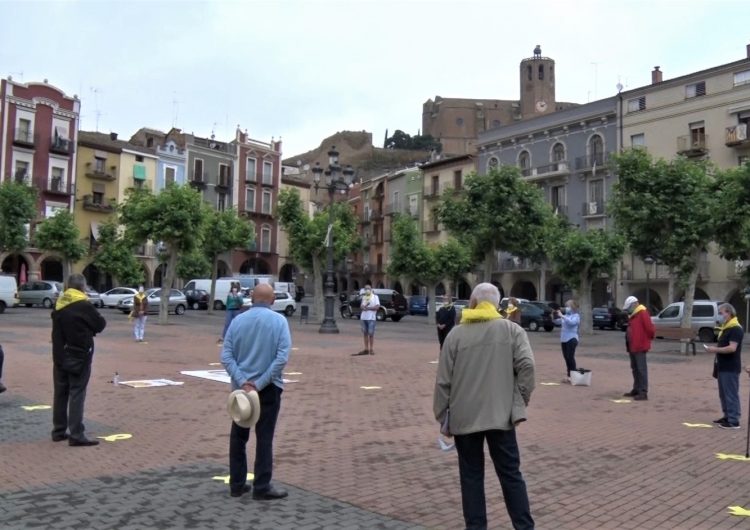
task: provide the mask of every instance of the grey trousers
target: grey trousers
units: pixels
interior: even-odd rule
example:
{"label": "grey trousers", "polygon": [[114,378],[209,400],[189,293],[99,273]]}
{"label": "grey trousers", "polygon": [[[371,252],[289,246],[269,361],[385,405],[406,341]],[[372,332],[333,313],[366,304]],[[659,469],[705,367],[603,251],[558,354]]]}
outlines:
{"label": "grey trousers", "polygon": [[56,363],[53,363],[54,396],[53,403],[53,427],[52,436],[62,436],[68,431],[72,440],[81,440],[85,438],[84,434],[85,428],[83,423],[84,405],[87,386],[91,372],[91,363],[87,364],[81,374],[73,374],[59,368]]}
{"label": "grey trousers", "polygon": [[647,355],[644,351],[643,353],[629,353],[632,375],[633,373],[633,391],[638,394],[648,394],[648,378]]}

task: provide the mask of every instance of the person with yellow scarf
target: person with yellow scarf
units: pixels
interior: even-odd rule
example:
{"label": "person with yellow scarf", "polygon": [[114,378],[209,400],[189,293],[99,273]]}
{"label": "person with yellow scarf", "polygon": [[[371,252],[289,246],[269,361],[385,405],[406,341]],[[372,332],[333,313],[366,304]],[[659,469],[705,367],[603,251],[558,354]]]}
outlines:
{"label": "person with yellow scarf", "polygon": [[145,327],[147,318],[148,305],[149,303],[144,291],[144,287],[140,285],[138,291],[134,297],[133,302],[133,308],[130,317],[135,320],[134,327],[134,334],[136,342],[144,342]]}
{"label": "person with yellow scarf", "polygon": [[731,304],[723,303],[718,308],[720,326],[719,327],[718,342],[716,346],[706,346],[706,350],[716,354],[714,365],[714,375],[717,379],[720,400],[723,416],[713,422],[721,428],[728,429],[740,429],[741,408],[739,393],[739,377],[742,369],[741,352],[744,332],[737,318],[735,309]]}

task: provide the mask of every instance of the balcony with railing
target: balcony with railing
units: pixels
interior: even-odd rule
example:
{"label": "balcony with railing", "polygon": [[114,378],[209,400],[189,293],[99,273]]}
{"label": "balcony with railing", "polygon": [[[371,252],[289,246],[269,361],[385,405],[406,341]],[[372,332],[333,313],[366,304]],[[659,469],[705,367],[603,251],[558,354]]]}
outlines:
{"label": "balcony with railing", "polygon": [[708,135],[701,133],[692,133],[692,134],[681,136],[677,138],[677,150],[678,154],[688,157],[697,157],[706,155],[708,151]]}
{"label": "balcony with railing", "polygon": [[28,147],[33,147],[36,142],[38,137],[32,131],[18,128],[14,130],[13,139],[13,143],[17,145]]}
{"label": "balcony with railing", "polygon": [[6,174],[6,179],[11,180],[17,184],[30,185],[31,179],[27,172],[22,170],[21,170]]}
{"label": "balcony with railing", "polygon": [[600,216],[605,215],[605,204],[603,200],[594,200],[592,201],[584,202],[582,206],[582,216],[587,217]]}
{"label": "balcony with railing", "polygon": [[83,209],[90,211],[102,213],[110,213],[114,212],[114,205],[110,204],[105,201],[101,199],[96,199],[93,195],[89,194],[83,196],[82,203]]}
{"label": "balcony with railing", "polygon": [[106,181],[112,181],[116,180],[117,166],[110,166],[109,171],[102,165],[98,165],[91,162],[86,162],[86,168],[85,176],[90,179]]}
{"label": "balcony with railing", "polygon": [[433,185],[429,185],[424,191],[423,197],[427,200],[431,200],[438,199],[441,195],[444,190],[445,186]]}
{"label": "balcony with railing", "polygon": [[75,144],[68,138],[55,137],[51,139],[50,147],[50,151],[58,154],[69,155],[73,153]]}
{"label": "balcony with railing", "polygon": [[220,188],[227,189],[229,188],[231,184],[231,180],[229,176],[227,175],[219,175],[217,182],[216,187]]}
{"label": "balcony with railing", "polygon": [[731,127],[727,127],[725,133],[725,145],[729,147],[742,147],[750,144],[747,133],[748,123],[742,123]]}
{"label": "balcony with railing", "polygon": [[519,272],[536,270],[538,267],[529,259],[520,258],[515,256],[509,256],[506,254],[498,254],[495,264],[496,268],[494,272]]}
{"label": "balcony with railing", "polygon": [[360,217],[360,224],[361,224],[365,225],[370,223],[372,211],[369,209],[365,209],[362,213]]}
{"label": "balcony with railing", "polygon": [[49,194],[62,195],[71,195],[73,190],[71,183],[65,181],[61,178],[57,177],[53,177],[46,182],[44,191]]}
{"label": "balcony with railing", "polygon": [[602,168],[609,161],[610,153],[604,152],[598,152],[587,155],[576,157],[575,162],[575,168],[579,171],[592,171],[596,168]]}
{"label": "balcony with railing", "polygon": [[372,209],[370,215],[370,220],[374,222],[381,221],[382,221],[383,217],[383,211],[379,209]]}
{"label": "balcony with railing", "polygon": [[568,218],[568,206],[564,204],[552,204],[551,206],[554,214],[560,217],[567,218]]}
{"label": "balcony with railing", "polygon": [[403,206],[401,202],[396,202],[394,203],[390,203],[385,205],[385,215],[391,216],[398,213],[403,213]]}
{"label": "balcony with railing", "polygon": [[538,166],[536,169],[536,176],[560,176],[569,174],[569,167],[567,161],[558,161],[546,165]]}
{"label": "balcony with railing", "polygon": [[205,189],[207,185],[208,177],[208,173],[204,171],[199,171],[191,170],[189,178],[190,185],[196,188],[201,189]]}

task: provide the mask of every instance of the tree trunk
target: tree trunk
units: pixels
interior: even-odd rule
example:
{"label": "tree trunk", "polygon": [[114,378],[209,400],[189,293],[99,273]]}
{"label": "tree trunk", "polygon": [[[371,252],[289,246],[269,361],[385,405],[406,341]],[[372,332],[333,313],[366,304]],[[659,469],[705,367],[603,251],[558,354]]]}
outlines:
{"label": "tree trunk", "polygon": [[[694,303],[694,296],[695,288],[699,271],[698,269],[698,265],[701,253],[700,251],[694,252],[692,257],[696,265],[694,269],[689,275],[684,298],[683,314],[680,327],[686,329],[690,329],[692,322],[692,310]],[[681,353],[687,353],[688,344],[682,341],[680,349]]]}
{"label": "tree trunk", "polygon": [[159,324],[168,324],[169,300],[169,296],[175,277],[178,258],[176,250],[172,244],[168,246],[170,252],[167,264],[166,276],[162,283],[160,302],[159,320]]}
{"label": "tree trunk", "polygon": [[675,302],[675,277],[674,272],[672,268],[669,269],[668,286],[667,301],[665,305]]}
{"label": "tree trunk", "polygon": [[591,335],[593,332],[591,301],[592,279],[590,278],[588,266],[581,274],[580,279],[579,300],[578,298],[580,321],[580,325],[579,329],[581,334]]}
{"label": "tree trunk", "polygon": [[481,282],[491,283],[492,278],[492,274],[494,267],[495,257],[495,253],[494,249],[492,249],[485,254],[483,278],[479,279],[480,283]]}
{"label": "tree trunk", "polygon": [[218,255],[213,257],[212,263],[211,278],[211,282],[209,298],[207,312],[209,314],[213,314],[214,303],[215,299],[216,286],[216,282],[218,271]]}
{"label": "tree trunk", "polygon": [[436,283],[431,283],[427,285],[428,305],[428,323],[432,325],[436,325],[436,313],[435,309],[436,299],[435,301],[436,295],[435,296],[436,288]]}
{"label": "tree trunk", "polygon": [[63,280],[63,282],[66,282],[67,280],[73,272],[73,264],[72,260],[66,259],[64,260],[65,268],[67,271],[67,275],[64,275]]}
{"label": "tree trunk", "polygon": [[324,300],[322,264],[318,255],[312,256],[313,272],[313,282],[314,286],[313,297],[313,311],[311,316],[322,321],[324,317]]}
{"label": "tree trunk", "polygon": [[540,263],[539,280],[538,299],[542,301],[547,300],[546,287],[546,266],[544,262]]}

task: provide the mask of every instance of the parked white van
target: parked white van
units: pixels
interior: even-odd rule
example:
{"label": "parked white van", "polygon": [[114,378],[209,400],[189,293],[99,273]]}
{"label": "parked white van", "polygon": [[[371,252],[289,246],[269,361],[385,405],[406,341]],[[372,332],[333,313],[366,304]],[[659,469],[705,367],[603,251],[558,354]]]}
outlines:
{"label": "parked white van", "polygon": [[3,313],[6,307],[16,307],[19,303],[17,284],[15,276],[0,274],[0,313]]}
{"label": "parked white van", "polygon": [[[708,343],[716,341],[715,327],[717,326],[718,312],[718,307],[722,302],[703,300],[695,300],[692,310],[691,328],[692,327],[700,341]],[[656,329],[656,336],[659,337],[659,328],[675,328],[679,327],[684,313],[684,302],[675,302],[667,306],[658,314],[652,317],[652,321]]]}
{"label": "parked white van", "polygon": [[[232,283],[238,283],[238,281],[234,279],[226,279],[222,278],[216,280],[215,294],[213,308],[216,310],[221,310],[225,309],[225,302],[229,293],[231,290]],[[182,291],[199,289],[204,290],[210,294],[211,290],[211,279],[193,279],[184,286]]]}

